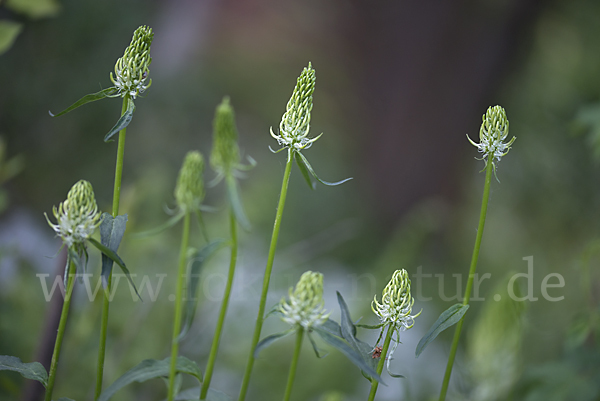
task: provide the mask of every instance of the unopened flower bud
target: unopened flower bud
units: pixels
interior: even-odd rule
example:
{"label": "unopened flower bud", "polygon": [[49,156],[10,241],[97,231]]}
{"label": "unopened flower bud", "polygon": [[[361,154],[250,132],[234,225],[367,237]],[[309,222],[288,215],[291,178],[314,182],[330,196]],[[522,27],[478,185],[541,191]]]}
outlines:
{"label": "unopened flower bud", "polygon": [[187,154],[180,170],[176,187],[174,194],[178,205],[180,209],[186,212],[190,212],[199,208],[204,196],[204,186],[202,174],[204,169],[204,160],[202,154],[197,151],[190,151]]}
{"label": "unopened flower bud", "polygon": [[321,135],[311,139],[307,138],[310,128],[311,112],[313,105],[312,97],[315,87],[316,78],[315,71],[309,62],[308,67],[305,67],[298,79],[292,95],[286,106],[286,111],[283,116],[279,128],[279,135],[275,135],[271,129],[271,135],[278,141],[279,145],[297,150],[301,150],[310,147]]}
{"label": "unopened flower bud", "polygon": [[95,230],[99,225],[101,220],[101,216],[98,210],[92,186],[88,181],[80,180],[70,190],[65,201],[59,204],[59,208],[53,207],[53,214],[57,221],[57,224],[51,223],[46,214],[46,218],[49,224],[69,248],[75,244],[81,244],[93,234]]}
{"label": "unopened flower bud", "polygon": [[489,108],[482,118],[483,121],[480,130],[480,143],[478,144],[471,140],[467,134],[467,138],[472,145],[478,148],[479,152],[483,154],[482,159],[487,163],[490,154],[494,169],[496,167],[495,163],[500,161],[501,157],[507,154],[516,138],[515,136],[507,143],[502,142],[507,138],[509,131],[509,123],[505,111],[502,107],[497,105]]}
{"label": "unopened flower bud", "polygon": [[239,164],[239,150],[237,142],[238,135],[235,123],[235,118],[234,111],[230,104],[229,97],[225,97],[220,105],[217,107],[213,123],[213,145],[211,153],[210,162],[213,169],[220,173],[227,174]]}
{"label": "unopened flower bud", "polygon": [[154,34],[151,28],[147,26],[140,26],[134,33],[130,45],[126,48],[123,56],[116,61],[115,68],[115,77],[111,71],[110,76],[111,80],[117,88],[121,96],[124,97],[128,95],[135,99],[137,95],[144,92],[151,84],[151,79],[146,86],[145,82],[149,74],[149,66],[152,60],[150,56],[150,48]]}
{"label": "unopened flower bud", "polygon": [[320,325],[327,321],[329,314],[324,310],[323,291],[323,275],[317,272],[307,271],[301,277],[294,290],[289,289],[289,299],[282,299],[279,305],[279,310],[282,314],[282,320],[293,326],[300,326],[305,329]]}

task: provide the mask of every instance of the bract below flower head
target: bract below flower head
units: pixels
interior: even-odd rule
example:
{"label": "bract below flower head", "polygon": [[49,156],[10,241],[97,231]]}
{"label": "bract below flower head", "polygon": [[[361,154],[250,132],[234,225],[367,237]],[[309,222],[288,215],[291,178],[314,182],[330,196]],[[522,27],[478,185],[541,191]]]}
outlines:
{"label": "bract below flower head", "polygon": [[202,175],[204,168],[204,160],[202,154],[197,151],[191,151],[187,153],[179,173],[178,179],[174,194],[178,205],[181,210],[185,212],[191,212],[198,209],[204,197],[204,184]]}
{"label": "bract below flower head", "polygon": [[45,215],[49,225],[54,229],[56,233],[63,241],[66,246],[70,248],[75,245],[83,244],[94,232],[101,222],[101,216],[98,210],[92,186],[88,181],[80,180],[70,190],[65,201],[59,204],[59,207],[53,207],[53,214],[57,221],[57,225],[50,222],[47,215]]}
{"label": "bract below flower head", "polygon": [[150,48],[154,34],[151,28],[147,26],[140,26],[134,33],[130,45],[126,48],[123,56],[116,61],[115,68],[115,76],[110,72],[110,79],[118,90],[119,95],[123,97],[128,95],[135,99],[137,95],[144,92],[151,84],[151,79],[146,86],[145,82],[149,74],[149,66],[152,60],[150,56]]}
{"label": "bract below flower head", "polygon": [[282,320],[293,326],[299,326],[305,329],[309,329],[322,324],[328,319],[329,314],[324,310],[323,291],[323,275],[317,272],[307,271],[301,277],[294,290],[289,289],[289,299],[282,299],[279,305],[278,309],[282,314]]}
{"label": "bract below flower head", "polygon": [[274,134],[271,128],[271,135],[277,140],[279,145],[299,151],[310,147],[321,135],[311,139],[307,138],[310,128],[311,112],[313,105],[313,101],[312,96],[315,88],[316,78],[315,72],[310,63],[305,67],[298,79],[292,95],[287,104],[286,109],[279,126],[279,135]]}
{"label": "bract below flower head", "polygon": [[488,159],[491,155],[491,159],[494,169],[496,168],[496,162],[500,161],[501,157],[505,156],[509,151],[516,138],[515,136],[507,143],[502,142],[507,138],[509,131],[509,122],[507,118],[505,110],[500,106],[496,105],[488,108],[487,112],[482,116],[482,124],[480,130],[480,143],[478,144],[471,140],[467,134],[468,141],[474,146],[477,147],[487,165]]}

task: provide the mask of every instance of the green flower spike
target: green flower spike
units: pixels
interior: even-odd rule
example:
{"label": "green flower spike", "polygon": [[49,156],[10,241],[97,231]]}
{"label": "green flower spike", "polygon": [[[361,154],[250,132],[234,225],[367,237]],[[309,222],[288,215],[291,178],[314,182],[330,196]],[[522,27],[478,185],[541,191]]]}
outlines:
{"label": "green flower spike", "polygon": [[392,278],[383,291],[381,303],[378,302],[376,295],[371,305],[372,310],[380,319],[382,327],[383,327],[377,343],[379,342],[383,334],[383,330],[387,325],[396,335],[387,363],[387,368],[389,373],[389,364],[393,354],[400,342],[400,332],[408,330],[414,326],[414,319],[420,315],[421,311],[415,315],[411,315],[414,302],[410,292],[411,281],[407,271],[403,269],[395,271]]}
{"label": "green flower spike", "polygon": [[329,316],[324,309],[323,292],[323,275],[317,272],[307,271],[301,277],[294,290],[289,289],[289,300],[283,298],[278,306],[278,311],[281,312],[281,317],[283,321],[295,327],[301,327],[308,330],[314,327],[319,326],[326,322]]}
{"label": "green flower spike", "polygon": [[292,95],[287,104],[286,111],[283,115],[279,127],[279,135],[277,135],[270,129],[271,136],[276,139],[278,143],[283,148],[272,152],[277,153],[284,149],[288,149],[288,158],[294,157],[307,183],[313,189],[317,188],[315,180],[327,185],[332,186],[341,184],[351,179],[349,178],[333,183],[322,180],[319,178],[306,158],[301,151],[309,148],[317,140],[323,135],[322,133],[316,137],[312,138],[308,138],[310,128],[311,114],[313,103],[313,93],[315,89],[316,78],[315,71],[309,61],[308,66],[304,68],[298,79]]}
{"label": "green flower spike", "polygon": [[180,170],[174,194],[179,208],[183,212],[192,212],[200,209],[201,203],[204,197],[204,185],[202,175],[204,168],[204,160],[200,152],[196,151],[190,151],[187,154]]}
{"label": "green flower spike", "polygon": [[104,138],[104,142],[109,142],[114,135],[128,126],[132,119],[135,108],[134,101],[138,95],[142,93],[150,87],[152,80],[145,84],[149,74],[149,65],[151,64],[150,49],[154,34],[151,28],[147,26],[140,26],[134,33],[131,43],[126,49],[123,56],[116,61],[115,68],[115,76],[110,72],[110,78],[114,85],[98,92],[86,95],[58,114],[48,113],[53,117],[61,116],[85,104],[106,98],[123,97],[123,105],[121,117]]}
{"label": "green flower spike", "polygon": [[505,111],[502,107],[498,106],[489,107],[486,113],[482,117],[483,121],[480,130],[480,144],[475,143],[467,134],[468,141],[474,146],[478,148],[479,152],[483,154],[480,160],[484,160],[487,166],[488,159],[491,159],[495,173],[496,163],[500,161],[501,157],[505,156],[509,151],[516,138],[515,136],[507,143],[502,142],[507,138],[509,131],[509,123]]}
{"label": "green flower spike", "polygon": [[154,34],[151,28],[147,26],[140,26],[134,33],[131,43],[126,49],[123,56],[116,61],[115,68],[115,76],[110,72],[110,78],[118,91],[118,95],[124,97],[128,95],[134,99],[141,93],[151,86],[152,80],[150,80],[146,86],[145,82],[149,74],[149,66],[152,60],[150,56],[150,48]]}
{"label": "green flower spike", "polygon": [[98,210],[92,186],[88,181],[80,180],[70,190],[65,201],[59,204],[59,207],[53,206],[53,214],[57,221],[57,224],[53,224],[45,213],[48,223],[54,230],[68,248],[83,246],[86,240],[89,239],[101,222],[101,216]]}
{"label": "green flower spike", "polygon": [[231,107],[229,97],[225,97],[220,105],[217,107],[213,123],[213,145],[210,158],[210,165],[221,177],[230,174],[239,164],[240,156],[237,142],[238,136],[233,108]]}

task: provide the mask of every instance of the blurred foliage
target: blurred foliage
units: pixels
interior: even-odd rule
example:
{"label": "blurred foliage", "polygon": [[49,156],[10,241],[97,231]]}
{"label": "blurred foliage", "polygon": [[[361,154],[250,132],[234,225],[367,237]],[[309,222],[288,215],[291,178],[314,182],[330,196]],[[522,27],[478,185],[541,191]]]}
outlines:
{"label": "blurred foliage", "polygon": [[[145,358],[163,359],[169,352],[172,305],[168,297],[174,287],[175,271],[179,236],[168,233],[138,241],[129,236],[164,222],[163,205],[173,206],[172,192],[181,158],[190,149],[210,150],[212,112],[224,95],[229,95],[237,113],[241,155],[251,154],[259,163],[241,183],[241,193],[254,231],[241,234],[240,266],[213,381],[214,387],[236,396],[245,361],[250,333],[284,162],[283,158],[269,153],[269,125],[276,125],[284,111],[291,83],[309,59],[318,71],[312,129],[326,133],[309,152],[313,166],[329,181],[351,176],[364,178],[361,148],[369,138],[368,132],[351,142],[345,134],[358,120],[342,113],[342,102],[358,102],[345,63],[316,39],[301,39],[297,33],[310,29],[302,23],[324,24],[328,21],[314,2],[290,3],[245,20],[227,19],[229,9],[207,1],[202,13],[215,18],[185,26],[197,29],[191,36],[177,29],[185,15],[177,13],[177,2],[121,1],[87,2],[64,0],[55,19],[28,21],[11,50],[2,56],[0,75],[6,78],[0,91],[0,127],[10,154],[22,155],[26,168],[2,187],[12,199],[2,218],[2,236],[23,240],[4,223],[24,209],[41,222],[28,235],[45,235],[47,243],[54,244],[41,214],[63,199],[66,189],[82,177],[93,183],[101,208],[109,208],[116,146],[101,141],[121,109],[111,101],[85,108],[53,120],[46,113],[67,106],[86,90],[90,92],[109,86],[108,75],[135,27],[146,23],[154,28],[152,87],[140,102],[127,136],[122,208],[130,218],[120,254],[135,273],[144,303],[133,298],[123,279],[111,310],[105,382],[110,383]],[[524,327],[507,325],[510,308],[495,310],[505,303],[474,302],[465,319],[471,335],[464,338],[452,378],[456,397],[477,393],[496,371],[481,370],[474,377],[467,364],[489,354],[500,369],[499,344],[492,341],[501,331],[486,335],[492,326],[510,334],[497,340],[519,351],[520,369],[501,379],[515,384],[503,399],[526,400],[598,400],[600,377],[600,351],[598,343],[598,259],[593,252],[584,264],[580,258],[600,235],[600,168],[598,164],[600,81],[600,54],[598,50],[600,3],[592,0],[548,1],[516,43],[516,57],[507,61],[506,74],[495,83],[499,89],[480,108],[499,103],[505,108],[517,141],[497,171],[501,184],[493,183],[478,271],[493,276],[481,284],[480,295],[487,298],[505,279],[507,271],[526,271],[523,257],[534,255],[534,292],[538,299],[521,312]],[[353,316],[363,316],[362,324],[376,323],[368,304],[398,267],[414,272],[419,265],[431,277],[423,280],[422,300],[414,304],[425,311],[399,348],[392,364],[409,364],[407,379],[392,382],[377,395],[382,399],[426,400],[437,396],[452,333],[443,333],[417,361],[413,352],[419,337],[449,303],[439,299],[441,290],[448,298],[458,291],[452,274],[464,273],[471,253],[483,185],[475,152],[465,139],[465,155],[454,183],[456,199],[427,199],[416,205],[391,233],[375,224],[372,218],[379,202],[364,191],[358,178],[337,188],[307,189],[297,169],[293,171],[268,306],[275,304],[306,269],[324,272],[326,309],[335,310],[335,289],[344,292]],[[36,272],[55,270],[56,260],[37,255],[36,263],[15,247],[0,242],[0,352],[32,361],[39,343],[46,307]],[[94,380],[101,298],[89,303],[81,285],[77,285],[55,395],[89,400]],[[317,362],[306,348],[300,358],[294,398],[305,400],[365,400],[369,383],[336,352]],[[213,332],[227,260],[222,254],[210,262],[203,271],[198,316],[180,352],[204,367]],[[291,341],[274,344],[270,357],[257,360],[249,398],[268,401],[280,398],[289,364]],[[159,381],[132,385],[115,396],[114,400],[161,400],[165,389]],[[562,302],[548,302],[540,296],[540,283],[548,273],[559,273],[565,277],[566,287],[550,289],[552,296],[565,296]],[[0,400],[15,400],[24,382],[18,375],[1,374]],[[226,236],[227,216],[223,208],[204,217],[212,237]],[[207,190],[206,204],[222,207],[225,198],[222,186]],[[145,273],[153,286],[163,285],[155,303],[141,282]],[[198,249],[204,242],[196,227],[192,239]],[[265,322],[265,332],[277,331],[277,322]],[[471,137],[477,134],[479,118],[474,119]],[[369,113],[373,105],[361,104],[364,113]],[[247,26],[265,28],[248,32]]]}

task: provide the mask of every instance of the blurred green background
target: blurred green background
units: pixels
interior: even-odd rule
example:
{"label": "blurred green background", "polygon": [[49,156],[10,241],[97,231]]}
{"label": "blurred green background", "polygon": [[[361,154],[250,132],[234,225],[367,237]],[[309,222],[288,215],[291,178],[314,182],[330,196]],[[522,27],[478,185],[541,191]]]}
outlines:
{"label": "blurred green background", "polygon": [[[448,398],[458,400],[600,400],[599,290],[600,218],[600,2],[591,0],[550,1],[510,0],[391,2],[344,1],[194,0],[149,1],[0,0],[0,34],[7,35],[0,61],[0,337],[0,354],[15,355],[26,361],[40,360],[50,313],[37,274],[49,274],[49,284],[62,264],[61,256],[51,259],[61,245],[43,218],[79,178],[91,181],[103,211],[111,206],[116,144],[101,141],[119,116],[120,102],[113,98],[85,106],[67,115],[52,120],[47,111],[58,112],[82,96],[112,85],[108,76],[139,24],[154,28],[152,86],[139,101],[127,137],[121,210],[129,214],[128,234],[152,228],[168,219],[163,206],[172,207],[175,177],[187,150],[210,152],[213,109],[227,94],[236,110],[241,150],[259,163],[240,184],[253,231],[242,234],[238,272],[212,386],[237,397],[247,355],[286,156],[268,151],[277,145],[268,132],[278,124],[299,73],[310,60],[317,72],[311,135],[325,134],[305,155],[323,180],[355,179],[339,187],[308,189],[297,169],[293,170],[268,304],[273,306],[307,269],[325,274],[326,308],[339,320],[335,291],[343,292],[354,317],[375,325],[369,305],[397,268],[432,276],[412,279],[416,310],[424,309],[414,328],[404,334],[391,368],[406,379],[384,378],[389,386],[380,386],[378,400],[437,400],[452,334],[445,331],[418,359],[413,356],[416,344],[441,312],[458,300],[455,274],[466,274],[471,255],[483,187],[483,163],[465,137],[477,138],[482,115],[490,104],[505,107],[516,143],[497,168],[500,182],[493,182],[478,272],[489,273],[469,311]],[[140,284],[147,274],[154,289],[166,273],[155,303],[143,287],[144,302],[134,301],[125,285],[119,287],[111,309],[105,381],[107,385],[143,359],[167,357],[170,345],[175,270],[180,236],[180,226],[143,241],[126,235],[119,251]],[[79,284],[63,348],[55,396],[92,400],[100,315],[100,298],[90,303]],[[294,400],[366,400],[369,384],[355,367],[333,350],[327,358],[318,361],[306,343],[301,358],[293,396]],[[222,251],[203,271],[197,316],[192,331],[181,347],[181,353],[205,367],[228,263],[227,251]],[[288,337],[263,352],[256,363],[249,395],[251,400],[277,400],[282,396],[294,340]],[[223,184],[207,190],[206,203],[220,210],[205,216],[212,236],[228,236]],[[16,373],[0,373],[0,400],[34,400],[34,389]],[[506,293],[511,274],[527,273],[529,256],[533,256],[532,301],[512,302]],[[162,400],[167,393],[161,380],[127,387],[113,400]],[[556,303],[544,298],[541,283],[551,273],[561,274],[566,285],[547,290]],[[284,324],[271,317],[264,326],[263,336],[282,330]],[[90,271],[99,274],[98,255],[90,260]],[[360,337],[374,343],[377,332],[361,332]],[[519,278],[521,292],[529,292],[527,279]],[[194,231],[194,246],[202,246],[201,235]]]}

